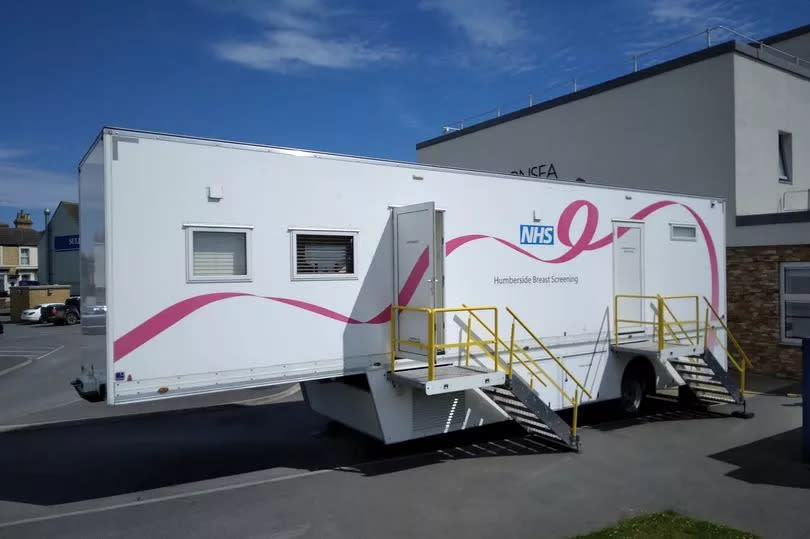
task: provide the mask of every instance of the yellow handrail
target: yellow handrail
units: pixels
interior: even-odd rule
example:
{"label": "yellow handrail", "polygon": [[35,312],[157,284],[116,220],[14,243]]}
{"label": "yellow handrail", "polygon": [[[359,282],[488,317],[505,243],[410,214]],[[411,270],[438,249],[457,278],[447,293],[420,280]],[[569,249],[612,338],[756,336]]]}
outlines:
{"label": "yellow handrail", "polygon": [[[700,336],[699,305],[699,295],[676,295],[672,296],[650,295],[616,294],[614,298],[614,342],[619,345],[619,323],[628,323],[653,326],[659,351],[663,350],[665,343],[665,331],[669,332],[674,338],[676,342],[680,342],[680,338],[671,327],[673,324],[677,325],[683,335],[691,344],[695,344],[683,324],[688,323],[694,323],[696,327],[696,337],[698,343]],[[656,320],[652,321],[619,318],[619,300],[624,298],[645,300],[644,299],[656,300]],[[674,314],[667,301],[678,299],[693,299],[695,303],[695,320],[680,321]],[[667,312],[671,318],[671,322],[667,320]]]}
{"label": "yellow handrail", "polygon": [[590,398],[592,398],[591,394],[585,387],[565,366],[553,352],[551,352],[541,339],[535,335],[521,319],[507,306],[506,309],[516,322],[517,321],[523,328],[558,365],[574,382],[580,389],[584,393]]}
{"label": "yellow handrail", "polygon": [[[397,346],[403,344],[414,346],[427,351],[428,375],[428,381],[435,381],[436,353],[437,349],[457,348],[466,347],[467,362],[469,362],[470,349],[472,344],[479,346],[494,362],[496,372],[498,368],[498,310],[496,306],[467,307],[452,307],[430,308],[392,305],[390,323],[390,359],[389,372],[395,372]],[[471,338],[469,325],[467,329],[468,333],[466,342],[450,343],[436,343],[435,330],[436,314],[452,312],[467,312],[473,316],[474,311],[492,311],[494,318],[494,331],[485,325],[486,329],[492,334],[493,338],[484,340]],[[427,334],[428,340],[427,344],[397,338],[397,324],[398,313],[403,311],[408,312],[418,312],[425,313],[427,318]],[[489,351],[487,344],[492,344],[494,348],[494,354]]]}
{"label": "yellow handrail", "polygon": [[725,331],[727,336],[735,347],[742,360],[738,363],[728,349],[728,348],[718,341],[718,343],[725,352],[727,357],[740,373],[740,390],[743,397],[745,393],[746,376],[748,367],[753,367],[753,364],[727,325],[711,303],[704,295],[703,298],[707,306],[706,321],[706,328],[704,346],[708,345],[708,330],[712,329],[716,336],[717,328],[709,323],[708,311],[710,310],[714,317],[720,324]]}
{"label": "yellow handrail", "polygon": [[[480,319],[475,313],[471,313],[472,317],[476,319],[481,325],[491,333],[492,331],[483,320]],[[518,349],[530,363],[535,362],[526,351],[519,347]],[[504,349],[509,349],[511,354],[513,352],[512,347],[507,345],[499,336],[498,341]],[[512,373],[511,368],[511,364],[507,364],[505,367],[508,376],[511,377]],[[535,378],[544,386],[548,386],[540,377],[535,374]],[[537,369],[550,379],[551,378],[538,364]]]}

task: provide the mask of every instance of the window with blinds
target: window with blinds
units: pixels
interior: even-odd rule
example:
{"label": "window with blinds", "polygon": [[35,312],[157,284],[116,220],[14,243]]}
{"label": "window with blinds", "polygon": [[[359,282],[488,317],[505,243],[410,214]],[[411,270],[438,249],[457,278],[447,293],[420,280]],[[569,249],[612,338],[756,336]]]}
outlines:
{"label": "window with blinds", "polygon": [[312,231],[293,231],[292,244],[292,253],[293,261],[292,276],[294,280],[303,279],[333,279],[356,278],[355,258],[356,254],[356,232],[344,233]]}
{"label": "window with blinds", "polygon": [[249,268],[249,230],[232,229],[197,228],[188,230],[190,235],[188,259],[188,280],[193,281],[242,281],[250,279]]}

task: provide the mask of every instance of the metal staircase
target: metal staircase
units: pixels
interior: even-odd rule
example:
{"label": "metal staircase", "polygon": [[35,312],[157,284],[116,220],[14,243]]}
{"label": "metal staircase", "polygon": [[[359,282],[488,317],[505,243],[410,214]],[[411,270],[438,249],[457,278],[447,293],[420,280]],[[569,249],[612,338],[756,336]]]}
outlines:
{"label": "metal staircase", "polygon": [[571,427],[537,395],[531,387],[519,377],[512,377],[506,385],[482,388],[483,392],[511,418],[529,433],[535,435],[552,444],[576,451],[580,450],[579,436],[572,433]]}
{"label": "metal staircase", "polygon": [[[615,341],[612,347],[617,353],[630,353],[656,359],[666,368],[679,387],[679,399],[688,404],[730,404],[743,406],[742,412],[733,414],[742,417],[752,417],[746,412],[745,383],[747,368],[753,365],[726,324],[706,297],[702,297],[706,305],[703,331],[701,336],[699,313],[700,296],[643,296],[617,295],[614,304],[614,325]],[[623,298],[655,301],[655,321],[626,320],[619,317],[619,301]],[[654,338],[620,342],[620,323],[641,324],[652,324],[654,331]],[[678,320],[667,303],[668,300],[689,300],[695,302],[695,320]],[[740,374],[739,384],[720,363],[711,350],[716,345],[725,352],[729,366],[737,369]],[[727,339],[735,348],[736,358],[717,336],[717,331],[725,331]],[[685,329],[692,326],[692,331]]]}
{"label": "metal staircase", "polygon": [[[577,431],[578,406],[582,394],[591,396],[589,392],[558,358],[528,327],[510,308],[506,308],[512,319],[509,344],[498,336],[498,309],[492,306],[472,307],[447,307],[430,309],[394,305],[391,312],[391,357],[388,377],[394,383],[417,387],[429,395],[472,389],[479,389],[506,414],[528,432],[556,445],[577,451],[580,447]],[[516,344],[515,331],[519,325],[574,383],[577,388],[572,396],[522,348]],[[467,313],[466,340],[458,343],[437,343],[434,330],[438,316],[444,313]],[[397,314],[402,311],[421,312],[426,316],[428,342],[424,344],[409,340],[397,339]],[[573,407],[572,425],[567,423],[545,402],[538,395],[534,387],[550,385]],[[427,366],[397,368],[397,359],[414,359],[396,356],[397,347],[402,344],[423,349]],[[467,352],[463,365],[453,365],[445,359],[443,364],[437,361],[437,352],[459,347]],[[494,370],[470,366],[472,347],[478,347],[481,357],[492,362]],[[474,321],[484,328],[486,337],[481,339],[471,330]],[[488,312],[492,314],[492,327],[478,315]],[[500,356],[508,351],[508,362]]]}

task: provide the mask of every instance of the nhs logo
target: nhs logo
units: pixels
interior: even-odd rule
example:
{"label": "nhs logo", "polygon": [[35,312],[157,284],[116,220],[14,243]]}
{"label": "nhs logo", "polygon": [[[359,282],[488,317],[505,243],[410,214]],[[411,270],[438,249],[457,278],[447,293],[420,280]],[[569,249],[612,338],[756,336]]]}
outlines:
{"label": "nhs logo", "polygon": [[554,245],[554,226],[546,225],[520,225],[520,244],[541,245]]}

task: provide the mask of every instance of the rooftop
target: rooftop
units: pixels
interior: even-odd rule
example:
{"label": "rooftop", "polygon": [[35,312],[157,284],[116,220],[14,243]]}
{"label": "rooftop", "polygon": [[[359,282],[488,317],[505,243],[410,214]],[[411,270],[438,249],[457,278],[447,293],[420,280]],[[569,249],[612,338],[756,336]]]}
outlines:
{"label": "rooftop", "polygon": [[[760,40],[747,39],[744,41],[732,40],[712,46],[639,70],[573,92],[504,114],[498,109],[497,116],[465,127],[445,127],[442,135],[417,143],[417,150],[494,126],[604,92],[728,53],[739,53],[771,65],[775,68],[792,72],[810,81],[810,61],[798,58],[773,47],[774,44],[796,37],[810,33],[810,23]],[[725,27],[715,27],[731,31],[735,35],[743,35]],[[712,29],[706,29],[709,36]]]}

